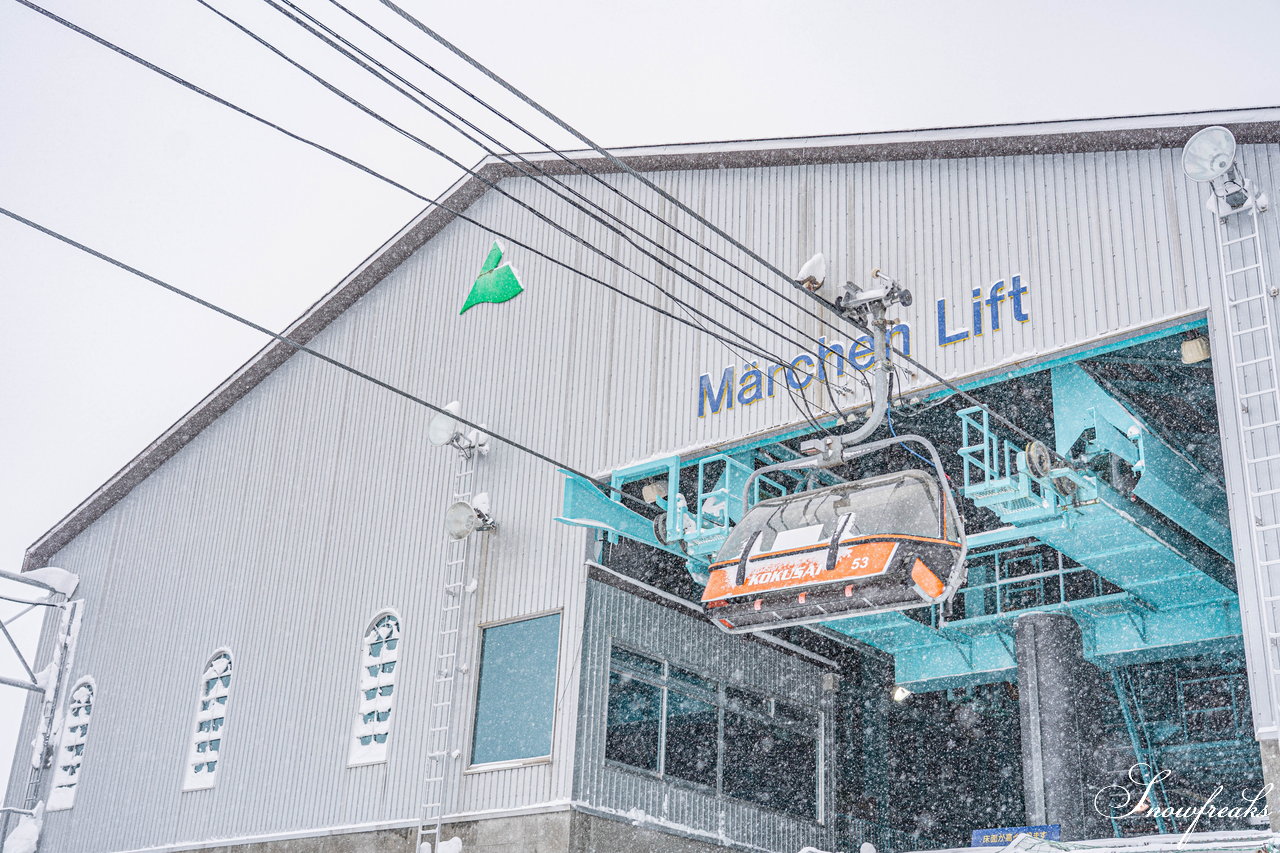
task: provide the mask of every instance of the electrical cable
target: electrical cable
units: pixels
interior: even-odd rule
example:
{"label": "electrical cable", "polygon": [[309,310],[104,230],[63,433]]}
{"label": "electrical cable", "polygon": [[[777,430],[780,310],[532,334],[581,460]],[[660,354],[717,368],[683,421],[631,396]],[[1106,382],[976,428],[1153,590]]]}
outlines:
{"label": "electrical cable", "polygon": [[[891,436],[898,437],[893,421],[892,411],[893,387],[893,382],[895,373],[891,370],[889,378],[889,390],[888,394],[889,400],[885,410],[886,418],[886,423]],[[933,460],[921,454],[908,446],[905,443],[901,445],[907,452],[938,470],[938,473],[944,477],[947,477],[946,473],[941,468],[934,464]]]}
{"label": "electrical cable", "polygon": [[[713,249],[689,235],[654,211],[620,189],[584,167],[576,160],[569,157],[447,75],[437,69],[337,0],[329,0],[332,4],[396,49],[543,147],[577,170],[708,253],[744,275],[751,276],[746,271]],[[672,250],[649,238],[640,231],[593,202],[520,154],[512,153],[521,160],[603,213],[661,248],[666,252],[736,296],[739,295],[726,285],[712,277]],[[358,48],[288,0],[282,0],[287,4],[364,56],[425,96],[452,115],[484,135],[496,144],[501,143],[419,89],[362,50]],[[847,425],[850,417],[840,405],[824,369],[819,377],[828,391],[828,398],[839,419]],[[821,348],[824,344],[797,327],[774,315],[770,315],[799,334],[807,336]],[[870,385],[862,374],[857,374],[870,395]],[[811,422],[817,424],[808,410],[807,399],[805,406]],[[790,307],[798,304],[783,298]],[[510,164],[503,156],[495,155],[505,163]],[[824,429],[829,435],[831,430]]]}
{"label": "electrical cable", "polygon": [[[551,182],[546,184],[536,175],[513,163],[497,150],[491,148],[466,131],[389,80],[386,75],[394,77],[415,93],[446,112],[496,145],[501,146],[499,141],[452,110],[399,74],[288,0],[281,1],[298,14],[291,14],[274,0],[264,0],[269,6],[348,59],[358,65],[465,138],[482,149],[486,154],[523,173],[553,194],[615,233],[634,248],[672,273],[683,278],[699,290],[764,329],[805,350],[806,346],[793,339],[781,335],[772,327],[714,293],[689,276],[638,244],[621,230],[557,189],[561,187],[591,205],[622,225],[675,257],[680,257],[624,221],[600,207],[572,188],[557,180],[519,154],[514,154],[522,163],[535,169]],[[814,428],[829,435],[835,435],[817,420],[806,397],[801,392],[797,403],[797,392],[787,380],[786,389],[793,404]],[[687,265],[712,282],[727,290],[727,286],[686,260]],[[731,355],[746,363],[742,354],[725,344]],[[819,371],[819,379],[831,389],[825,371]],[[829,395],[842,418],[848,419],[834,399],[834,393]],[[774,318],[803,335],[808,334],[779,318]],[[468,173],[484,181],[478,170],[470,169]],[[618,265],[640,277],[638,273],[625,266],[609,255]],[[303,21],[302,16],[314,23],[323,33]],[[820,350],[823,342],[809,336]],[[486,184],[496,189],[497,185],[486,180]],[[770,356],[775,362],[782,363],[776,356]],[[374,65],[378,70],[363,61],[361,57]],[[276,54],[288,60],[278,49]],[[267,48],[272,46],[259,39]],[[311,75],[320,83],[319,76]],[[745,335],[738,335],[746,340]]]}
{"label": "electrical cable", "polygon": [[[599,215],[586,210],[580,205],[570,201],[574,207],[600,222],[600,215],[605,216],[736,297],[741,295],[700,267],[595,202],[522,154],[508,148],[508,154],[504,154],[489,148],[434,111],[424,106],[432,115],[481,148],[490,156],[532,178],[531,174],[507,159],[508,155],[516,158],[525,166],[534,169],[553,184],[571,194],[595,210]],[[279,7],[277,0],[264,1],[334,49],[376,76],[375,71],[351,55],[352,51],[374,65],[382,74],[391,76],[422,97],[495,145],[503,148],[501,141],[474,124],[337,32],[300,7],[292,0],[278,0],[340,43],[347,49],[339,48],[330,40]],[[682,232],[650,209],[612,185],[585,169],[561,152],[557,151],[484,101],[412,53],[364,19],[356,15],[340,3],[334,2],[336,6],[381,38],[418,63],[454,86],[494,114],[506,120],[519,130],[568,162],[575,164],[582,172],[613,191],[670,229],[690,240],[698,248],[713,254],[714,250]],[[822,346],[822,342],[809,333],[783,318],[770,314],[770,319],[782,324],[796,334],[809,339],[816,346]],[[563,198],[559,191],[551,188],[550,184],[543,184],[550,191]],[[808,347],[793,340],[789,340],[803,349]],[[393,86],[401,94],[409,97],[408,93]],[[795,307],[796,303],[785,300],[789,307]],[[720,300],[733,310],[737,310],[735,306]],[[748,317],[759,325],[764,325],[761,321]],[[688,278],[672,268],[673,273]],[[732,265],[727,259],[714,256]],[[613,231],[617,229],[602,222]],[[383,82],[389,82],[383,77],[378,77]],[[769,331],[774,332],[773,327],[766,327]]]}
{"label": "electrical cable", "polygon": [[[607,492],[612,491],[609,484],[513,439],[446,409],[301,343],[141,270],[5,208],[0,207],[0,214],[133,275],[269,337],[298,351],[305,353],[420,406],[439,414],[444,414],[462,424],[563,471],[581,478]],[[652,510],[652,506],[638,498],[618,492],[625,498]]]}
{"label": "electrical cable", "polygon": [[[194,0],[271,52],[355,108],[454,166],[475,177],[495,192],[511,201],[560,233],[641,280],[675,301],[681,301],[652,279],[640,273],[517,197],[431,143],[391,121],[296,60],[252,30],[219,10],[206,0]],[[749,340],[726,324],[685,302],[686,308],[731,335],[735,335],[750,344]],[[783,360],[766,351],[765,355],[781,365]],[[794,341],[790,341],[794,346],[804,347]]]}
{"label": "electrical cable", "polygon": [[[728,346],[731,342],[718,334],[694,322],[670,312],[620,288],[603,279],[585,272],[534,247],[528,243],[485,224],[442,202],[424,195],[360,162],[289,130],[214,94],[83,28],[28,0],[13,0],[18,3],[144,67],[187,89],[303,144],[328,155],[405,193],[474,226],[484,232],[528,251],[532,254],[604,288],[634,303],[700,332],[705,333]],[[777,360],[748,340],[747,351],[756,353],[761,358]],[[684,304],[680,299],[672,297],[679,304]]]}
{"label": "electrical cable", "polygon": [[[649,188],[667,201],[774,274],[794,286],[795,280],[761,256],[634,169],[619,158],[597,144],[430,28],[390,0],[379,1],[420,31],[427,35],[536,111],[585,144],[616,167]],[[814,313],[801,303],[790,300],[760,279],[743,270],[738,270],[758,283],[774,296],[779,296],[814,319],[826,323],[826,319]]]}
{"label": "electrical cable", "polygon": [[[502,143],[360,48],[289,0],[281,0],[298,15],[288,13],[274,0],[264,0],[273,8],[379,79],[407,97],[492,157],[530,177],[556,196],[617,234],[638,250],[672,272],[766,330],[777,334],[773,328],[712,293],[688,276],[637,244],[621,231],[552,186],[562,188],[598,211],[667,253],[723,289],[733,292],[728,286],[633,226],[600,206],[517,152],[512,155],[550,181],[546,183],[524,168],[514,164],[498,150],[490,148],[462,129],[387,80],[384,75],[390,75],[414,92],[496,145],[501,147]],[[801,389],[794,389],[788,381],[786,389],[793,404],[814,428],[833,436],[831,430],[819,422]],[[825,370],[819,370],[817,377],[827,389],[829,398],[840,419],[847,423],[850,418],[837,401]],[[772,317],[797,332],[808,337],[821,349],[822,342],[780,318]],[[297,15],[304,17],[348,49],[343,49],[300,19]],[[739,352],[722,342],[731,355],[745,364],[749,361]],[[382,74],[376,72],[354,55],[352,51],[373,64]],[[790,338],[783,338],[804,350],[805,346]],[[858,377],[867,386],[866,378],[859,373]]]}
{"label": "electrical cable", "polygon": [[[440,78],[527,136],[534,142],[578,171],[596,181],[609,190],[734,270],[764,286],[769,293],[781,297],[791,308],[799,305],[775,291],[762,281],[711,247],[703,243],[645,205],[585,167],[577,160],[556,148],[443,73],[385,34],[337,0],[328,1]],[[510,91],[515,90],[446,41],[442,43],[491,78],[498,81]],[[525,101],[566,128],[578,138],[595,147],[591,142],[531,101]],[[420,29],[425,28],[405,12],[389,3],[384,3]],[[801,305],[800,310],[813,318],[825,323],[825,319],[808,311]],[[712,224],[702,219],[703,224],[716,230]],[[667,195],[668,200],[679,204],[678,200]],[[644,184],[652,186],[647,180],[641,180]],[[516,92],[519,97],[525,98],[522,93]],[[624,167],[621,171],[628,172],[629,168]]]}
{"label": "electrical cable", "polygon": [[[609,261],[647,283],[691,312],[744,341],[749,348],[753,347],[784,369],[787,393],[795,404],[795,392],[789,378],[794,370],[788,361],[770,352],[724,323],[676,297],[652,279],[648,278],[505,190],[479,173],[446,154],[440,149],[392,122],[298,62],[262,37],[220,11],[204,0],[195,0],[200,4],[300,71],[349,104],[455,166],[472,175],[489,187],[539,219]],[[796,406],[815,429],[833,434],[813,416],[806,397],[803,406]],[[763,328],[769,327],[707,290],[691,279],[687,280]],[[781,338],[804,350],[804,345],[774,331]],[[674,272],[679,272],[650,254],[656,260]],[[406,93],[389,83],[402,94]]]}
{"label": "electrical cable", "polygon": [[[485,225],[442,202],[427,197],[359,162],[312,140],[308,139],[208,91],[28,0],[14,0],[19,4],[189,90],[280,133],[285,136],[322,152],[418,199],[447,212],[487,233],[527,250],[536,256],[574,273],[627,299],[683,324],[707,333],[724,344],[730,345],[729,341],[709,330],[651,304],[595,276],[590,275],[521,241],[494,228]],[[813,376],[810,372],[796,370],[799,374]],[[860,372],[856,376],[866,383]],[[772,359],[781,365],[781,359]],[[767,354],[763,354],[765,358],[773,358]]]}
{"label": "electrical cable", "polygon": [[[773,274],[795,286],[795,280],[776,266],[650,180],[619,158],[600,146],[420,21],[391,0],[379,0],[382,4],[546,118],[581,141],[613,165],[650,189],[755,261]],[[986,410],[993,418],[1019,435],[1031,441],[1039,441],[1035,437],[984,404],[951,382],[891,345],[891,350],[952,391]],[[1070,461],[1050,449],[1051,456],[1068,466],[1074,467]],[[782,295],[759,279],[749,276],[775,295]],[[853,321],[848,322],[865,335],[869,331]],[[802,311],[825,323],[823,318],[800,306]]]}

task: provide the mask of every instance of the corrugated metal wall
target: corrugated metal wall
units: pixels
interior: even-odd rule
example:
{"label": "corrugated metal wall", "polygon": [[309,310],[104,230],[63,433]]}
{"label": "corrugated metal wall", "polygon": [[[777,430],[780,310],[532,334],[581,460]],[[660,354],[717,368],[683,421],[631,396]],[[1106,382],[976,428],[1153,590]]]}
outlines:
{"label": "corrugated metal wall", "polygon": [[[100,689],[76,807],[47,821],[49,850],[118,850],[205,839],[414,818],[424,769],[424,727],[452,453],[425,442],[429,413],[305,356],[294,357],[62,551],[54,562],[81,574],[88,608],[74,675],[94,674]],[[1173,150],[661,173],[650,176],[787,270],[821,249],[832,259],[832,280],[865,280],[879,266],[915,290],[915,304],[899,313],[911,327],[911,353],[948,376],[968,375],[1202,309],[1217,275],[1200,188],[1185,181]],[[466,223],[454,222],[316,338],[314,347],[431,400],[462,399],[466,415],[587,471],[604,471],[636,458],[729,440],[802,419],[786,395],[697,417],[698,375],[741,366],[738,355],[693,330],[608,294],[517,247],[506,247],[527,291],[510,303],[457,313],[492,239]],[[472,552],[480,583],[474,617],[481,622],[563,607],[560,705],[551,764],[465,776],[453,806],[458,813],[529,806],[570,797],[583,599],[583,532],[551,523],[560,495],[559,476],[545,465],[501,444],[477,466],[476,489],[489,491],[500,531]],[[401,686],[389,764],[348,770],[344,759],[355,705],[360,633],[384,606],[398,609],[405,631]],[[216,790],[179,794],[200,667],[222,645],[237,656],[223,766]],[[637,214],[581,175],[575,187],[701,264],[738,293],[735,304],[754,316],[785,318],[811,335],[848,340]],[[490,192],[468,214],[676,312],[648,287]],[[935,300],[963,315],[970,290],[1018,274],[1028,287],[1029,322],[1015,323],[1005,302],[1003,328],[944,348],[936,346]],[[521,178],[502,183],[659,282],[686,295],[692,288]],[[695,303],[789,359],[802,351],[699,295]],[[457,739],[465,755],[475,668],[459,690]],[[655,208],[762,278],[759,268],[655,201]],[[1248,161],[1280,165],[1277,146],[1243,146]],[[480,634],[473,631],[464,644],[474,664]],[[607,176],[631,190],[630,178]]]}
{"label": "corrugated metal wall", "polygon": [[[793,851],[808,845],[831,850],[838,845],[834,815],[834,770],[829,761],[835,740],[829,716],[837,711],[834,691],[823,692],[822,681],[823,668],[786,653],[731,637],[693,614],[678,612],[595,581],[589,581],[587,622],[582,655],[582,687],[575,799],[607,813],[627,815],[640,825],[676,826],[694,837],[708,836],[770,850]],[[828,715],[825,728],[824,823],[819,823],[772,812],[755,805],[682,785],[671,785],[641,772],[635,772],[605,762],[605,746],[610,652],[613,641],[730,686],[747,687]]]}

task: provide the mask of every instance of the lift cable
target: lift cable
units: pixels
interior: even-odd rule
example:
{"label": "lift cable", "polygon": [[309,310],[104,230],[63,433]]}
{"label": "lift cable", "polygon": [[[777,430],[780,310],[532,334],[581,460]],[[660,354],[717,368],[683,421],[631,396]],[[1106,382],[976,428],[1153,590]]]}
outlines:
{"label": "lift cable", "polygon": [[[559,191],[556,187],[565,189],[656,246],[679,259],[677,255],[623,220],[596,205],[580,193],[551,176],[519,154],[513,155],[549,179],[551,183],[544,183],[537,175],[510,161],[500,151],[486,145],[475,137],[387,78],[386,74],[402,82],[410,89],[475,130],[496,145],[501,146],[499,141],[454,112],[427,93],[304,11],[288,0],[282,0],[285,4],[333,36],[332,40],[308,24],[297,15],[292,14],[273,0],[264,0],[267,4],[348,59],[373,75],[379,80],[406,97],[465,138],[482,149],[488,155],[519,171],[553,194],[615,233],[634,248],[672,273],[686,280],[696,288],[767,331],[806,351],[807,347],[794,339],[779,334],[772,326],[711,291],[697,281],[638,244],[621,230],[578,202]],[[817,419],[807,398],[801,393],[797,402],[797,391],[788,382],[786,391],[796,408],[816,430],[835,435]],[[848,416],[837,402],[828,377],[823,369],[817,377],[827,388],[828,396],[841,419],[847,422]],[[687,261],[683,261],[707,279],[732,293],[729,287]],[[739,352],[725,343],[729,354],[746,364],[748,360]],[[771,317],[803,335],[808,334],[779,318]],[[817,347],[816,354],[824,343],[808,335]],[[470,175],[480,178],[479,170],[467,170]],[[638,273],[614,260],[624,269],[640,277]],[[359,57],[368,60],[382,72],[376,71]],[[858,372],[857,377],[870,388],[864,377]],[[783,363],[775,356],[770,356],[776,363]],[[485,181],[491,188],[496,188],[496,184]],[[335,43],[334,39],[351,50]],[[743,340],[747,340],[746,335],[739,335]],[[526,209],[532,209],[532,205],[526,205]],[[283,58],[288,58],[276,51]]]}
{"label": "lift cable", "polygon": [[[695,322],[668,311],[620,288],[603,279],[585,272],[493,227],[484,224],[445,203],[421,194],[401,183],[345,155],[291,131],[216,95],[41,7],[29,0],[13,0],[18,3],[144,67],[194,92],[280,133],[330,156],[413,197],[450,214],[482,231],[526,250],[538,257],[603,287],[627,300],[707,335],[728,346],[733,342]],[[778,360],[749,339],[746,350],[762,358]],[[815,374],[795,368],[794,373],[810,376]],[[683,301],[671,296],[676,303],[683,305]]]}
{"label": "lift cable", "polygon": [[[641,274],[624,263],[483,176],[475,169],[470,168],[432,144],[391,121],[297,61],[258,34],[211,5],[207,0],[194,0],[259,44],[345,101],[389,128],[474,177],[493,190],[579,244],[638,278],[712,324],[735,336],[752,346],[750,339],[719,320],[676,297],[654,280]],[[791,371],[790,363],[764,349],[765,357],[784,367],[784,371]],[[831,433],[812,414],[801,409],[814,429]],[[774,331],[778,336],[805,350],[804,346]],[[794,390],[787,381],[787,391],[794,401]],[[749,314],[742,312],[744,316],[756,322]],[[803,409],[808,408],[807,398]],[[764,350],[757,343],[755,348]]]}
{"label": "lift cable", "polygon": [[[654,280],[640,273],[584,238],[480,174],[478,170],[468,167],[433,144],[391,121],[293,58],[255,32],[219,10],[206,0],[194,0],[209,10],[352,106],[454,166],[475,177],[482,183],[562,234],[671,298],[676,298]],[[743,336],[723,322],[688,304],[684,303],[694,313],[732,335]],[[803,345],[779,335],[779,336],[804,350]],[[743,311],[748,320],[756,321]],[[782,362],[770,355],[776,362]]]}
{"label": "lift cable", "polygon": [[[315,349],[270,329],[190,292],[164,281],[141,270],[5,208],[0,207],[0,214],[133,275],[269,337],[298,351],[305,353],[433,412],[447,415],[455,421],[575,476],[579,477],[606,491],[610,490],[609,484],[516,440],[470,420]],[[620,493],[627,499],[651,509],[651,505],[636,497]]]}
{"label": "lift cable", "polygon": [[[750,277],[748,272],[704,243],[687,233],[642,202],[583,166],[579,161],[559,150],[479,96],[409,50],[397,41],[337,0],[329,0],[332,4],[403,54],[526,136],[544,149],[662,225],[738,273]],[[741,294],[714,278],[672,249],[668,248],[566,184],[551,172],[517,152],[510,153],[598,210],[634,232],[737,297]],[[313,22],[419,93],[495,143],[501,145],[499,141],[416,87],[407,80],[358,48],[288,0],[281,0]],[[809,333],[779,317],[771,317],[799,334],[822,346]],[[777,293],[789,307],[798,305]],[[501,154],[495,154],[496,158],[509,163]]]}
{"label": "lift cable", "polygon": [[[523,165],[514,164],[499,150],[490,147],[389,80],[385,75],[389,75],[500,148],[502,143],[324,24],[288,0],[281,1],[297,14],[292,14],[273,0],[265,0],[271,7],[398,92],[480,148],[488,155],[519,171],[559,198],[614,232],[633,247],[671,272],[767,331],[778,335],[773,326],[749,314],[725,299],[716,295],[693,279],[638,244],[618,228],[557,189],[562,188],[608,217],[685,264],[711,282],[732,293],[728,286],[614,214],[606,210],[520,154],[513,154]],[[807,398],[800,394],[801,403],[796,401],[796,390],[787,385],[789,396],[813,427],[831,435],[831,430],[822,425],[814,415]],[[849,417],[836,400],[829,378],[824,369],[817,377],[827,388],[829,398],[841,420],[847,422]],[[809,338],[820,350],[824,343],[785,320],[771,315],[773,319]],[[746,363],[743,354],[725,344],[730,354]],[[331,39],[302,20],[299,14],[330,35]],[[545,182],[523,166],[529,166],[550,182]],[[806,346],[790,338],[779,336],[805,350]],[[857,372],[857,377],[870,389],[864,376]],[[375,71],[359,57],[373,64],[380,71]],[[331,40],[336,39],[347,49]],[[469,170],[471,174],[478,176],[478,172]]]}
{"label": "lift cable", "polygon": [[[267,4],[350,61],[359,66],[427,112],[499,162],[536,181],[548,191],[620,236],[634,247],[672,272],[698,286],[697,282],[671,267],[622,233],[619,228],[625,229],[731,294],[739,295],[727,285],[659,241],[605,208],[522,154],[509,149],[504,154],[502,142],[322,22],[290,0],[262,0]],[[769,317],[820,346],[821,342],[802,329],[781,318]],[[763,327],[763,322],[721,299],[722,303]],[[421,102],[420,97],[458,122],[451,121]],[[487,145],[462,128],[459,123],[488,141]],[[391,82],[389,76],[411,90],[413,95]],[[568,198],[565,193],[574,196],[578,201]],[[604,218],[611,220],[616,226],[605,222]],[[281,4],[294,11],[285,11]],[[518,166],[509,157],[519,160]]]}
{"label": "lift cable", "polygon": [[[447,212],[487,233],[504,240],[606,289],[634,303],[710,336],[732,350],[733,342],[695,322],[667,311],[600,278],[582,271],[518,239],[474,219],[442,202],[427,197],[359,162],[310,139],[305,138],[214,94],[47,10],[28,0],[14,0],[20,4],[144,67],[194,92],[297,141],[324,153],[420,200]],[[746,350],[760,357],[778,362],[777,358],[740,334],[734,333],[748,342]],[[815,379],[815,373],[788,366],[789,372]],[[821,430],[825,428],[811,415],[808,421]],[[684,305],[683,301],[673,296],[677,304]]]}
{"label": "lift cable", "polygon": [[[573,127],[423,23],[391,0],[379,0],[382,4],[523,102],[586,145],[621,171],[629,175],[755,261],[790,284],[794,284],[794,279],[681,201],[610,152],[588,138]],[[772,295],[778,296],[819,322],[828,323],[826,319],[771,287],[767,283],[743,270],[738,270],[759,284]]]}
{"label": "lift cable", "polygon": [[[441,202],[423,195],[357,161],[282,127],[208,91],[28,0],[13,0],[18,3],[144,67],[196,93],[345,163],[489,233],[604,287],[627,299],[710,335],[724,343],[728,343],[715,333],[647,302],[599,278],[586,273],[535,248],[524,242],[484,224]],[[610,153],[596,145],[532,100],[409,15],[389,0],[379,0],[393,10],[555,122],[585,142],[624,171],[651,188],[780,276],[790,281],[788,276]],[[890,344],[890,350],[956,394],[987,411],[995,420],[1031,442],[1037,439],[962,389]],[[787,366],[785,370],[811,376],[816,375]],[[868,330],[851,321],[855,329],[864,334],[871,334]],[[1071,465],[1069,461],[1050,449],[1052,456]],[[805,312],[825,323],[824,319],[802,307]],[[779,363],[784,362],[766,353],[758,353]],[[669,295],[677,304],[682,301]]]}
{"label": "lift cable", "polygon": [[[543,116],[582,142],[621,171],[629,175],[702,225],[778,277],[794,286],[795,280],[776,266],[633,168],[624,161],[599,145],[426,25],[391,0],[378,0],[415,28],[422,32]],[[956,385],[895,347],[889,346],[892,352],[956,394],[985,410],[991,417],[1028,441],[1040,440]],[[748,276],[771,293],[781,297],[824,324],[828,321],[753,276]],[[1072,463],[1050,448],[1051,457],[1074,468]],[[870,332],[855,322],[849,321],[854,328],[866,335]]]}

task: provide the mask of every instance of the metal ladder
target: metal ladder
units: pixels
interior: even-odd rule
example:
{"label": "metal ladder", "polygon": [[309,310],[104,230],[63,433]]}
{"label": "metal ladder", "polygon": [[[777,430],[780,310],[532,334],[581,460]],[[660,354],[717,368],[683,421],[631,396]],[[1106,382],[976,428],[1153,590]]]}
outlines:
{"label": "metal ladder", "polygon": [[[443,603],[437,614],[438,624],[434,654],[427,737],[429,769],[425,779],[417,838],[416,853],[429,853],[437,848],[448,801],[456,751],[451,751],[450,736],[456,678],[460,671],[457,658],[462,624],[464,596],[468,592],[466,572],[468,539],[447,539],[442,592]],[[454,475],[452,502],[472,500],[474,456],[473,450],[460,448]]]}
{"label": "metal ladder", "polygon": [[1265,661],[1272,714],[1280,713],[1280,664],[1276,661],[1280,650],[1280,589],[1271,589],[1270,574],[1280,569],[1280,374],[1277,370],[1277,333],[1275,297],[1280,294],[1268,282],[1256,202],[1252,198],[1244,211],[1215,216],[1219,261],[1223,282],[1230,365],[1235,386],[1237,435],[1243,456],[1251,533],[1249,537],[1255,587],[1267,642]]}

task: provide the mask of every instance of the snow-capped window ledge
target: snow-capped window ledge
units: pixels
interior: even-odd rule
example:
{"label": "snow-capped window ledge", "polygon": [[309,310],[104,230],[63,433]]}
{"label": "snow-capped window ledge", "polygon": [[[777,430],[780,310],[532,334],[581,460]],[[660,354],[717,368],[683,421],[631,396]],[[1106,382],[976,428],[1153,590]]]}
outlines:
{"label": "snow-capped window ledge", "polygon": [[552,764],[552,756],[548,755],[531,758],[474,765],[470,766],[464,770],[464,774],[471,774],[514,769],[526,767]]}
{"label": "snow-capped window ledge", "polygon": [[221,748],[225,733],[228,701],[232,676],[232,656],[229,649],[224,648],[216,651],[202,672],[198,708],[192,731],[192,739],[181,790],[185,793],[213,788],[216,783],[217,770],[222,752]]}
{"label": "snow-capped window ledge", "polygon": [[387,763],[389,756],[389,741],[398,676],[397,669],[402,639],[401,624],[398,612],[392,608],[385,608],[376,615],[363,634],[360,645],[360,659],[358,705],[354,716],[352,733],[348,746],[348,768]]}
{"label": "snow-capped window ledge", "polygon": [[84,751],[91,721],[96,683],[92,677],[85,677],[78,682],[71,692],[63,722],[63,731],[53,763],[54,772],[51,790],[46,805],[46,812],[64,811],[73,807],[83,765]]}

